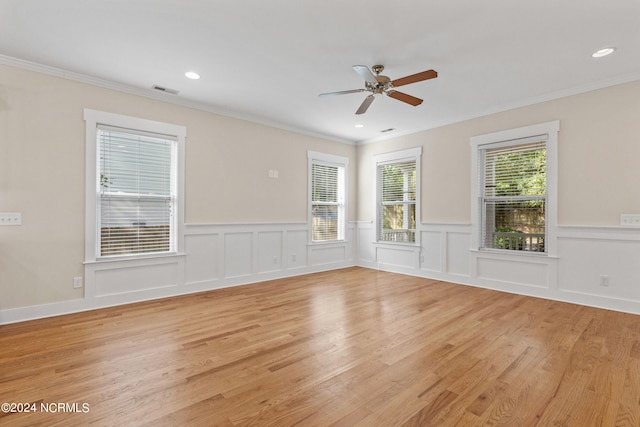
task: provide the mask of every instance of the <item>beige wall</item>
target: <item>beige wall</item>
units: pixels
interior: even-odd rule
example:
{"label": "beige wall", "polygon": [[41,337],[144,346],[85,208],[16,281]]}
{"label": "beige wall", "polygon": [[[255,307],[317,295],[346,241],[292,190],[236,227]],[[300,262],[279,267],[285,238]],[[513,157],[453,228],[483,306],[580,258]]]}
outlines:
{"label": "beige wall", "polygon": [[[355,200],[355,147],[119,92],[6,66],[0,66],[0,212],[23,212],[23,226],[0,227],[0,310],[82,298],[82,289],[73,289],[73,276],[83,276],[85,203],[84,198],[85,126],[82,109],[88,108],[187,126],[185,220],[189,224],[206,224],[264,222],[305,222],[307,218],[307,149],[350,157],[351,166],[350,189],[351,200]],[[279,171],[279,179],[269,179],[268,172],[271,168]],[[356,218],[355,208],[349,214],[351,220]]]}
{"label": "beige wall", "polygon": [[559,204],[558,223],[564,225],[617,226],[620,213],[640,213],[640,81],[625,84],[516,109],[414,134],[358,147],[358,220],[373,221],[373,155],[422,145],[422,189],[421,220],[428,223],[471,223],[471,205],[470,148],[469,139],[473,136],[556,120],[560,121],[558,179]]}
{"label": "beige wall", "polygon": [[[0,227],[0,310],[82,298],[82,290],[72,289],[72,277],[83,275],[84,241],[84,130],[83,109],[88,108],[187,126],[186,161],[186,223],[205,224],[260,222],[306,222],[307,149],[350,157],[349,220],[373,220],[373,155],[422,145],[422,222],[470,223],[470,137],[487,133],[560,119],[559,156],[559,225],[618,225],[620,213],[640,213],[640,82],[634,82],[487,116],[415,134],[357,147],[303,135],[145,98],[6,66],[0,66],[0,212],[23,212],[23,226]],[[268,169],[279,169],[279,180],[268,179]]]}

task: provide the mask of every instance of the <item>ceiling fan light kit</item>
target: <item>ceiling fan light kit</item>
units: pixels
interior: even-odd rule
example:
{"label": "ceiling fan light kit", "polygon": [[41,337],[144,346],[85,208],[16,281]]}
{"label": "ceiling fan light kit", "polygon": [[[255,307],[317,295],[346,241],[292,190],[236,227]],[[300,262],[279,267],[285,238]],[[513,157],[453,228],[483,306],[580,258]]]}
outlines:
{"label": "ceiling fan light kit", "polygon": [[385,94],[392,98],[406,103],[413,106],[417,106],[421,104],[423,100],[399,91],[393,90],[393,88],[430,79],[438,77],[436,70],[429,70],[393,80],[386,76],[380,74],[384,69],[384,65],[375,65],[370,68],[363,65],[354,65],[353,68],[365,81],[365,88],[319,94],[319,96],[329,96],[363,92],[370,92],[358,109],[355,114],[359,115],[365,113],[375,98],[374,94]]}

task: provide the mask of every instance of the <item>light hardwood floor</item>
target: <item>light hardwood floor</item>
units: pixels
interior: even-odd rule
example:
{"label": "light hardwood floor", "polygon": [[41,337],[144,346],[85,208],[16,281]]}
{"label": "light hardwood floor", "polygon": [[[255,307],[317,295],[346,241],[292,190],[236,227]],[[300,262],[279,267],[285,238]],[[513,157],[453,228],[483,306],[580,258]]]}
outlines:
{"label": "light hardwood floor", "polygon": [[[11,425],[290,426],[640,426],[640,316],[631,315],[360,268],[352,268],[10,325],[0,326],[0,402],[36,404],[36,413],[0,413],[0,425]],[[42,406],[68,402],[76,412],[43,412]]]}

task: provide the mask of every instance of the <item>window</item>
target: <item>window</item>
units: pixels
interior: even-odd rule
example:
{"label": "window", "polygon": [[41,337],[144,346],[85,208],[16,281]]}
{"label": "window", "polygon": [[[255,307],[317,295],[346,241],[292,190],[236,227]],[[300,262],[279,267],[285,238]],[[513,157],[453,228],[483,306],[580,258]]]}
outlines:
{"label": "window", "polygon": [[175,168],[177,138],[143,133],[130,130],[98,125],[97,131],[99,184],[97,191],[99,201],[97,208],[100,231],[98,235],[98,253],[100,257],[122,255],[175,252],[175,220],[174,216],[176,196]]}
{"label": "window", "polygon": [[415,243],[418,219],[419,171],[419,165],[420,149],[414,149],[375,157],[376,165],[376,207],[377,241],[382,242],[394,242]]}
{"label": "window", "polygon": [[[555,160],[558,122],[513,130],[506,133],[473,138],[477,166],[474,191],[478,206],[477,219],[478,247],[482,249],[514,251],[525,253],[549,253],[549,233],[555,226],[556,209],[555,196],[556,181]],[[508,137],[515,138],[499,140]]]}
{"label": "window", "polygon": [[480,154],[482,175],[479,179],[482,183],[482,236],[481,240],[483,248],[545,252],[546,222],[546,138],[539,137],[530,142],[516,142],[494,148],[490,145],[482,148]]}
{"label": "window", "polygon": [[176,254],[180,249],[183,217],[182,186],[182,156],[185,131],[183,127],[89,110],[84,110],[87,123],[87,260],[142,256]]}
{"label": "window", "polygon": [[311,242],[320,242],[345,240],[346,206],[346,168],[349,160],[342,157],[313,152],[309,152],[310,186],[309,190],[310,204]]}

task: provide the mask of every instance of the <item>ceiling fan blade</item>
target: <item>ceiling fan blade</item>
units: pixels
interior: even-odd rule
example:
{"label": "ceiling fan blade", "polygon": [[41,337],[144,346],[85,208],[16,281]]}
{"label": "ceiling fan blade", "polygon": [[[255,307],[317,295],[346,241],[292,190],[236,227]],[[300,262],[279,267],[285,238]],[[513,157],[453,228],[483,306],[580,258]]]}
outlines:
{"label": "ceiling fan blade", "polygon": [[413,106],[417,106],[421,104],[423,100],[412,96],[402,92],[390,90],[386,92],[389,97],[393,98],[398,100],[409,104]]}
{"label": "ceiling fan blade", "polygon": [[434,69],[418,73],[408,76],[394,80],[391,83],[393,87],[397,87],[413,83],[430,79],[435,78],[439,75],[437,73]]}
{"label": "ceiling fan blade", "polygon": [[350,90],[334,92],[326,93],[319,94],[319,96],[328,96],[341,95],[346,94],[357,93],[365,91],[365,89],[353,89],[355,90]]}
{"label": "ceiling fan blade", "polygon": [[368,95],[358,109],[355,114],[358,115],[365,113],[374,99],[374,95]]}
{"label": "ceiling fan blade", "polygon": [[369,67],[361,65],[354,65],[353,68],[360,76],[364,78],[364,80],[373,84],[377,84],[378,82],[375,76],[369,68]]}

